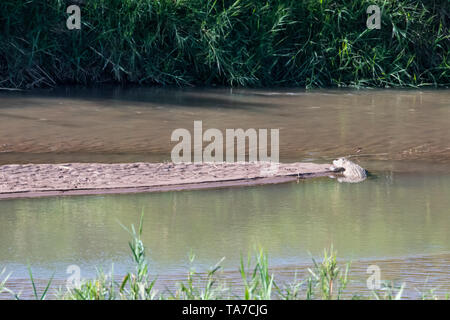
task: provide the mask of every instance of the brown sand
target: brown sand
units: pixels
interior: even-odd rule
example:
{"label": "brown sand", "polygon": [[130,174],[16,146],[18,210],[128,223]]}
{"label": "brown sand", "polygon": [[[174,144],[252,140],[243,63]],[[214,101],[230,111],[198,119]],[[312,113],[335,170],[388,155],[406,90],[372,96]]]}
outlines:
{"label": "brown sand", "polygon": [[330,164],[299,163],[279,164],[278,171],[270,171],[270,164],[262,162],[243,163],[187,163],[183,164],[165,163],[137,163],[115,164],[85,163],[9,165],[0,166],[0,199],[5,198],[28,197],[63,195],[101,194],[106,193],[127,193],[211,188],[285,182],[301,178],[331,175]]}

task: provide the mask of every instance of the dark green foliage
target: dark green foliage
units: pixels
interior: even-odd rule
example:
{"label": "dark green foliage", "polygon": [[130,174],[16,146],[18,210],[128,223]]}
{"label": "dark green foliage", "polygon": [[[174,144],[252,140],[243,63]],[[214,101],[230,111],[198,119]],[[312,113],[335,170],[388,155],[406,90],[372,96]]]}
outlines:
{"label": "dark green foliage", "polygon": [[[247,0],[215,0],[86,0],[81,7],[82,30],[70,30],[66,29],[66,8],[71,1],[55,0],[1,0],[0,5],[0,87],[27,88],[51,86],[62,84],[89,84],[105,82],[128,84],[259,86],[300,86],[313,87],[336,86],[446,86],[450,84],[449,49],[449,0],[402,1],[360,0]],[[379,5],[382,11],[382,30],[367,30],[366,25],[366,8],[373,3]]]}

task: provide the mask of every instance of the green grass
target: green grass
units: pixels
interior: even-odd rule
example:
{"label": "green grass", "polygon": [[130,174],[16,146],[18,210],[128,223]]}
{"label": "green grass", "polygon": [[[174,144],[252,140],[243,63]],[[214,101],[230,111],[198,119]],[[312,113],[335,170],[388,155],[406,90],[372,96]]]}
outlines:
{"label": "green grass", "polygon": [[[371,0],[269,0],[265,1],[247,0],[104,0],[88,1],[81,7],[82,29],[73,31],[66,29],[66,0],[31,1],[1,0],[0,5],[0,88],[30,88],[72,84],[88,85],[102,83],[161,85],[209,85],[232,86],[295,86],[316,87],[341,86],[369,87],[418,86],[448,86],[450,82],[449,51],[449,0],[401,1]],[[372,4],[380,5],[382,12],[382,30],[367,30],[366,25],[366,8]]]}
{"label": "green grass", "polygon": [[[52,283],[51,278],[42,292],[38,292],[30,267],[29,273],[34,299],[41,300],[52,298],[70,300],[159,300],[167,299],[198,300],[230,299],[259,300],[281,299],[283,300],[316,299],[330,300],[335,299],[360,299],[395,300],[401,299],[404,291],[404,284],[399,286],[391,282],[383,282],[381,289],[372,291],[372,296],[364,296],[359,293],[353,293],[346,290],[349,279],[349,273],[350,263],[340,267],[337,262],[336,253],[333,249],[325,250],[322,261],[318,262],[313,258],[313,268],[308,270],[310,275],[301,281],[296,279],[286,285],[278,285],[275,280],[274,274],[269,271],[268,256],[260,249],[253,258],[249,255],[247,263],[241,258],[240,268],[241,282],[240,288],[229,287],[221,278],[219,272],[221,270],[220,261],[206,273],[197,273],[191,266],[185,281],[178,282],[176,291],[158,292],[155,288],[156,278],[151,276],[145,254],[146,250],[141,238],[143,222],[141,217],[140,225],[137,231],[133,226],[127,230],[132,238],[129,244],[135,267],[134,272],[129,272],[119,281],[113,275],[113,269],[109,275],[99,270],[96,278],[91,280],[82,280],[78,287],[67,286],[58,290],[52,297],[49,293]],[[10,294],[13,299],[21,299],[20,295],[7,287],[8,276],[4,269],[0,274],[0,293]],[[422,299],[449,299],[448,295],[444,297],[437,296],[432,289],[423,293],[419,292]],[[190,254],[190,263],[194,262],[195,256]]]}

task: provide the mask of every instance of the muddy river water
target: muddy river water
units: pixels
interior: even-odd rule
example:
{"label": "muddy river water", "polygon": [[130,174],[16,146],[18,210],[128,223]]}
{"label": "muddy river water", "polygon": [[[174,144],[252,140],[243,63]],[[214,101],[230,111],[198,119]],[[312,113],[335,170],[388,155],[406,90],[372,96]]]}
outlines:
{"label": "muddy river water", "polygon": [[137,224],[142,211],[145,217],[143,239],[148,249],[151,270],[166,287],[186,274],[191,250],[196,254],[195,266],[200,272],[225,257],[223,265],[229,281],[237,281],[240,255],[263,247],[269,255],[269,262],[280,281],[292,279],[295,273],[304,274],[312,256],[320,257],[324,248],[332,246],[337,250],[340,261],[353,261],[354,286],[364,291],[367,266],[376,264],[380,267],[382,278],[406,284],[407,296],[416,298],[421,290],[436,289],[435,293],[445,295],[450,289],[450,90],[318,90],[312,91],[280,89],[272,90],[212,89],[124,89],[116,88],[86,89],[69,88],[50,91],[16,92],[0,93],[0,164],[25,163],[170,161],[170,153],[175,143],[170,140],[172,131],[178,128],[193,130],[193,122],[201,119],[204,128],[216,128],[224,131],[228,128],[280,128],[280,160],[284,162],[302,161],[326,163],[339,156],[349,156],[375,175],[362,183],[348,184],[325,178],[268,186],[143,194],[107,195],[0,200],[0,271],[4,267],[11,273],[11,287],[27,290],[27,265],[31,266],[36,279],[45,280],[53,275],[62,282],[67,277],[66,270],[69,265],[79,265],[83,277],[93,277],[96,266],[108,270],[114,264],[114,273],[120,275],[132,267],[128,244],[129,236],[120,225]]}

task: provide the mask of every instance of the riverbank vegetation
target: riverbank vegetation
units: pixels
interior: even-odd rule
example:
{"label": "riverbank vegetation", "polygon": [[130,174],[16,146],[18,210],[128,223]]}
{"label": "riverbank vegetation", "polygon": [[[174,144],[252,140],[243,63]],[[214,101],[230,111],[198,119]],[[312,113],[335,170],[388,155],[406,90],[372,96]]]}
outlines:
{"label": "riverbank vegetation", "polygon": [[[38,300],[52,299],[77,300],[200,300],[230,299],[261,300],[277,299],[286,300],[316,300],[365,299],[388,300],[397,300],[402,299],[405,284],[397,285],[391,282],[382,282],[379,290],[373,290],[370,296],[348,291],[350,263],[339,266],[334,249],[325,250],[322,261],[313,260],[313,267],[308,269],[309,276],[302,280],[294,279],[291,283],[280,285],[276,282],[274,274],[270,272],[267,255],[261,250],[251,259],[250,255],[247,261],[241,258],[239,270],[242,279],[237,288],[230,287],[219,275],[221,261],[206,273],[197,273],[191,267],[185,280],[177,283],[175,291],[159,292],[155,287],[157,279],[151,275],[146,254],[146,249],[141,239],[142,231],[142,219],[137,231],[133,226],[128,231],[133,239],[129,243],[135,267],[134,272],[129,272],[119,280],[111,274],[106,274],[99,270],[96,279],[79,281],[58,289],[55,294],[51,295],[52,279],[48,282],[43,290],[39,291],[30,269],[30,277],[34,298]],[[16,293],[7,287],[8,278],[4,269],[0,274],[0,293],[9,293],[13,299],[21,299],[20,294]],[[432,290],[420,295],[423,300],[449,299],[449,296],[439,297]],[[193,263],[195,256],[191,254],[189,262]]]}
{"label": "riverbank vegetation", "polygon": [[[91,1],[35,0],[27,1],[1,0],[0,5],[0,88],[25,88],[48,87],[66,84],[88,85],[102,83],[150,85],[172,85],[267,86],[298,86],[313,87],[346,86],[364,87],[421,86],[448,86],[450,82],[449,39],[449,2],[445,0],[412,1],[350,0],[270,0],[266,1],[218,0],[102,0]],[[81,30],[68,30],[66,26],[68,4],[81,2]],[[366,28],[367,6],[376,4],[381,8],[381,30]]]}

